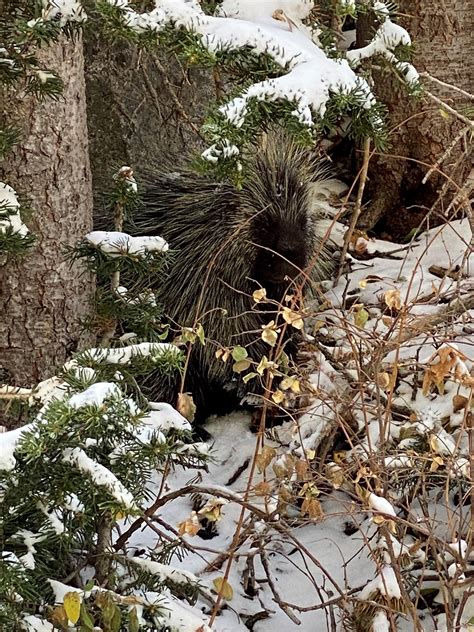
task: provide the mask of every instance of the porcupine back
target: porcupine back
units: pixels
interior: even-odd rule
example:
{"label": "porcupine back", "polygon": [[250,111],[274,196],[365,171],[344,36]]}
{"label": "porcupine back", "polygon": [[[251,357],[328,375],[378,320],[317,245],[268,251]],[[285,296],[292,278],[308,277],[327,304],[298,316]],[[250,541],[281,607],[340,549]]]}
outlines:
{"label": "porcupine back", "polygon": [[311,184],[326,178],[324,170],[290,139],[281,136],[270,138],[249,162],[243,187],[240,191],[230,184],[218,183],[189,171],[180,174],[156,175],[144,196],[144,208],[135,218],[136,234],[162,235],[175,253],[171,269],[159,290],[158,299],[172,327],[191,326],[197,321],[203,325],[207,340],[205,347],[196,342],[193,348],[186,377],[186,389],[192,392],[201,419],[211,412],[222,414],[235,407],[247,390],[252,391],[254,385],[245,386],[232,370],[232,365],[215,358],[216,343],[225,347],[239,345],[246,347],[251,357],[258,361],[270,350],[260,338],[261,326],[272,318],[268,311],[253,305],[252,292],[264,286],[269,298],[282,301],[292,282],[310,263],[317,252],[322,251],[311,272],[311,278],[324,278],[325,257],[318,228],[318,212],[311,201]]}

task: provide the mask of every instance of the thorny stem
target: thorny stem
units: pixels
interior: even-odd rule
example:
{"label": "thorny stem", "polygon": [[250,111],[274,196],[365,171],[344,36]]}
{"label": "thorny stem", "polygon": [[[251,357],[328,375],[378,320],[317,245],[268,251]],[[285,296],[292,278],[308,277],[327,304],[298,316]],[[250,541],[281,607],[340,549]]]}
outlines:
{"label": "thorny stem", "polygon": [[474,121],[469,119],[437,97],[427,90],[425,89],[424,93],[433,101],[439,105],[444,109],[463,122],[472,130],[474,129]]}
{"label": "thorny stem", "polygon": [[259,453],[260,447],[263,443],[264,433],[266,425],[266,419],[268,407],[266,400],[270,394],[273,377],[269,371],[267,377],[264,396],[265,398],[262,410],[258,432],[247,484],[244,495],[244,499],[232,542],[229,548],[229,554],[222,583],[213,608],[209,622],[209,627],[212,627],[217,616],[226,586],[240,538],[240,534],[242,529],[246,511],[245,505],[248,501],[253,480],[256,468],[257,458]]}
{"label": "thorny stem", "polygon": [[426,78],[435,83],[450,90],[453,90],[463,95],[469,99],[474,101],[474,95],[452,84],[447,83],[439,79],[432,76],[427,72],[419,72],[420,76]]}
{"label": "thorny stem", "polygon": [[334,284],[335,286],[337,284],[341,276],[344,263],[351,239],[361,213],[363,195],[367,179],[368,168],[371,156],[370,147],[370,138],[366,138],[364,141],[364,146],[363,150],[364,154],[362,167],[360,172],[358,189],[356,201],[352,216],[350,225],[346,233],[343,246],[339,267]]}

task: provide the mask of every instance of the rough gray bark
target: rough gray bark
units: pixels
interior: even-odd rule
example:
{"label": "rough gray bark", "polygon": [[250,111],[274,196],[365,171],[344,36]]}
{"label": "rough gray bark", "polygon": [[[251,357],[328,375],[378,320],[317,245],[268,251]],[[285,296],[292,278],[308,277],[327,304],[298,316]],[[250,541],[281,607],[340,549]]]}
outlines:
{"label": "rough gray bark", "polygon": [[111,177],[121,165],[127,164],[133,168],[139,185],[146,172],[152,172],[156,169],[174,170],[185,160],[204,147],[199,131],[210,100],[215,98],[213,77],[209,71],[196,68],[186,69],[175,59],[169,56],[139,51],[135,46],[122,43],[115,46],[105,46],[100,34],[91,33],[85,47],[90,152],[96,205],[96,212],[101,212],[103,195],[111,186]]}
{"label": "rough gray bark", "polygon": [[[426,97],[420,102],[408,98],[403,87],[393,78],[379,76],[377,83],[378,96],[388,104],[392,129],[391,146],[384,156],[377,156],[371,161],[367,197],[370,202],[361,220],[362,227],[371,228],[381,221],[381,227],[398,236],[405,235],[425,217],[428,209],[435,208],[432,220],[437,221],[453,196],[453,187],[441,190],[447,179],[435,172],[424,185],[422,181],[430,166],[436,163],[465,124],[450,115],[446,118],[441,115],[439,106]],[[472,93],[474,89],[474,66],[472,62],[474,54],[474,0],[443,0],[439,3],[428,0],[401,0],[397,3],[400,16],[400,23],[409,31],[415,46],[413,63],[417,69]],[[472,166],[472,149],[460,142],[439,168],[461,186]],[[461,110],[472,103],[460,94],[423,79],[428,90],[456,109]],[[366,21],[362,26],[367,29]]]}
{"label": "rough gray bark", "polygon": [[64,258],[65,246],[72,246],[92,227],[92,193],[88,149],[82,40],[78,36],[74,42],[63,40],[42,50],[39,58],[46,68],[54,69],[64,80],[63,97],[57,102],[48,99],[42,103],[20,94],[4,96],[0,111],[3,119],[16,122],[23,132],[21,143],[8,154],[1,170],[1,178],[15,188],[32,209],[31,219],[26,222],[37,238],[34,248],[17,262],[9,262],[0,268],[0,366],[9,383],[27,386],[53,375],[71,353],[85,344],[88,337],[83,331],[79,321],[86,316],[90,308],[93,286],[90,275],[84,274],[78,265],[71,266]]}

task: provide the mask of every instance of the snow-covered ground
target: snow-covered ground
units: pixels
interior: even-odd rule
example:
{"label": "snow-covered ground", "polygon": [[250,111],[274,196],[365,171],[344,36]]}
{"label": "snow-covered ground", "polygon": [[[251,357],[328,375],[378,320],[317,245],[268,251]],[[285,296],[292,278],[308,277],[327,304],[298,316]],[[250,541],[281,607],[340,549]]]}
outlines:
{"label": "snow-covered ground", "polygon": [[[320,489],[320,514],[316,520],[301,516],[298,506],[290,509],[284,521],[275,514],[267,522],[245,513],[244,530],[228,580],[234,594],[215,621],[214,628],[220,632],[287,630],[343,630],[340,605],[352,610],[351,596],[373,599],[378,586],[393,598],[400,589],[387,552],[383,553],[386,565],[378,567],[373,555],[381,546],[380,525],[392,515],[399,522],[392,542],[396,557],[404,550],[410,559],[409,570],[415,578],[424,572],[431,577],[419,586],[440,588],[439,578],[454,559],[440,547],[438,557],[449,560],[442,564],[425,545],[424,529],[432,531],[449,549],[468,537],[468,507],[454,500],[459,475],[469,482],[469,454],[466,421],[468,408],[459,405],[472,397],[474,352],[473,313],[474,262],[471,251],[471,232],[466,219],[426,231],[410,244],[399,245],[378,240],[363,244],[359,255],[352,251],[350,266],[335,288],[327,288],[328,308],[316,314],[318,336],[324,341],[325,353],[313,355],[316,369],[310,380],[320,391],[297,424],[289,423],[275,430],[264,444],[275,449],[274,461],[288,452],[299,458],[321,447],[329,427],[343,423],[343,391],[351,387],[352,418],[358,427],[331,467],[337,472],[340,463],[344,472],[343,482],[328,475],[325,486],[315,477]],[[167,479],[167,493],[199,480],[199,487],[217,497],[231,490],[244,498],[257,438],[249,429],[249,415],[237,412],[226,417],[210,419],[206,427],[213,439],[212,460],[208,471],[175,470]],[[183,534],[190,547],[182,561],[175,560],[175,566],[195,573],[207,587],[224,574],[227,559],[221,555],[230,550],[241,511],[240,503],[227,499],[211,540],[196,535]],[[159,528],[173,537],[173,530],[189,518],[195,508],[189,494],[163,506],[159,514]],[[248,503],[270,514],[277,507],[275,495],[262,496],[260,486],[264,480],[275,491],[275,470],[254,473]],[[159,536],[147,527],[133,536],[130,550],[156,549]],[[417,612],[422,631],[445,630],[443,613],[435,619],[421,604]],[[414,473],[428,485],[412,496],[410,508],[399,481]],[[442,376],[443,388],[422,390],[423,378],[431,369],[434,380]],[[378,610],[373,623],[362,629],[390,630],[383,610]],[[416,629],[410,613],[397,616],[397,629],[407,631]],[[357,480],[373,492],[364,504],[352,483]],[[357,310],[344,303],[348,295],[368,313],[357,321]],[[429,472],[441,472],[439,487],[428,489]],[[399,377],[393,394],[385,383],[396,369]],[[379,364],[376,375],[370,376],[370,367],[377,356]],[[208,615],[213,604],[197,602]],[[457,560],[464,570],[468,562],[461,554]],[[432,465],[419,473],[420,463],[428,461]],[[467,621],[470,600],[460,621]],[[277,604],[278,600],[287,604],[287,613]],[[463,302],[465,307],[446,313]],[[261,550],[269,566],[263,567]]]}

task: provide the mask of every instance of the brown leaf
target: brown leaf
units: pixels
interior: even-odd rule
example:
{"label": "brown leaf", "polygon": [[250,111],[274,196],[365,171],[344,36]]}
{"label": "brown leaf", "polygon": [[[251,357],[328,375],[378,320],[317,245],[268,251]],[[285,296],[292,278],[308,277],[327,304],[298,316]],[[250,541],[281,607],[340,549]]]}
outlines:
{"label": "brown leaf", "polygon": [[189,421],[193,421],[196,411],[196,406],[192,397],[189,393],[180,393],[178,396],[177,408],[178,412]]}

